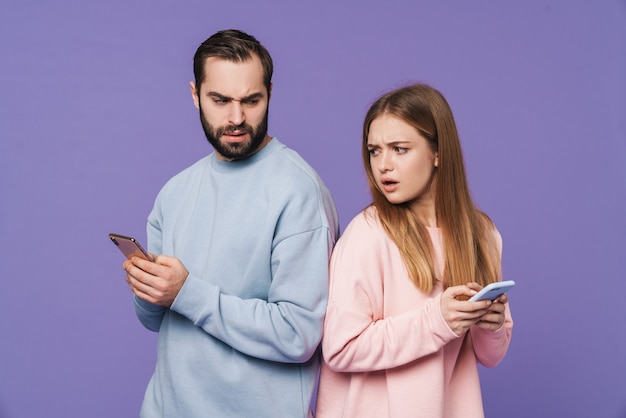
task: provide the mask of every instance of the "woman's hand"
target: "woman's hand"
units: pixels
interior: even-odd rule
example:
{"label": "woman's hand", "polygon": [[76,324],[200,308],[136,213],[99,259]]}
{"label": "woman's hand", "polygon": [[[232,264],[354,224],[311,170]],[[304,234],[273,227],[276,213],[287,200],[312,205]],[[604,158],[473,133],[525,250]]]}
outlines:
{"label": "woman's hand", "polygon": [[[504,324],[505,316],[505,304],[508,303],[508,298],[506,294],[502,294],[492,302],[487,311],[476,324],[478,327],[489,330],[498,330]],[[477,291],[481,290],[481,286],[475,283],[469,283],[468,287],[473,290]],[[477,303],[476,301],[471,303]]]}
{"label": "woman's hand", "polygon": [[[444,319],[452,331],[456,334],[460,336],[464,335],[472,325],[479,323],[490,310],[492,302],[488,300],[473,302],[466,301],[467,299],[477,293],[476,289],[467,285],[448,287],[443,293],[441,297],[441,310]],[[488,320],[492,320],[495,318],[489,317]],[[476,285],[479,291],[480,286]]]}

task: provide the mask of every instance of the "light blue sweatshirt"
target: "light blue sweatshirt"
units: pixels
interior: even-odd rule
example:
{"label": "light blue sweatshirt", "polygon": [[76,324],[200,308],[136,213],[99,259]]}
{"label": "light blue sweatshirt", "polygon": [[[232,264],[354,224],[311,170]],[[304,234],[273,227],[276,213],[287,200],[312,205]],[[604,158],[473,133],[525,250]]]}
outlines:
{"label": "light blue sweatshirt", "polygon": [[275,138],[258,153],[243,161],[222,162],[212,153],[172,178],[160,192],[148,220],[148,244],[150,252],[178,257],[189,271],[189,276],[169,310],[135,298],[136,314],[146,328],[158,332],[158,357],[155,371],[148,385],[141,411],[141,417],[171,417],[182,418],[205,417],[306,417],[314,391],[319,363],[319,347],[327,298],[328,261],[339,232],[336,210],[330,194],[316,173],[301,157]]}

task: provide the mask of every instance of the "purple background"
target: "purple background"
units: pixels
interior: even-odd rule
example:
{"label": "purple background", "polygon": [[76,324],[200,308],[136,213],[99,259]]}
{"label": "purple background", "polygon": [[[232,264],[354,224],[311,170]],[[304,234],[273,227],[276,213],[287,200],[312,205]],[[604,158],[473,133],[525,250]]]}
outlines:
{"label": "purple background", "polygon": [[519,282],[510,296],[515,325],[510,352],[498,368],[480,370],[487,417],[626,417],[626,70],[626,2],[566,0],[510,2],[476,1],[190,1],[166,2],[111,0],[106,2],[2,0],[0,10],[0,417],[136,417],[155,359],[155,335],[143,329],[136,320],[121,265],[122,257],[106,238],[109,231],[133,235],[145,243],[145,221],[156,194],[168,178],[209,152],[188,88],[193,53],[200,42],[219,29],[237,27],[256,35],[272,53],[276,66],[270,114],[270,133],[301,153],[317,169],[335,196],[343,227],[370,199],[360,161],[360,129],[365,110],[380,93],[411,81],[428,82],[445,93],[455,113],[464,148],[470,183],[476,201],[496,222],[504,237],[504,277]]}

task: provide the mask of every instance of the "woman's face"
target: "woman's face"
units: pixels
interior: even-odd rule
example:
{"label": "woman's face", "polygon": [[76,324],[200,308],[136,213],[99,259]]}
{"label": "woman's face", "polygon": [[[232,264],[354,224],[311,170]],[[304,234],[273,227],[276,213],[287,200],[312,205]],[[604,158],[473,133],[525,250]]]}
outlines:
{"label": "woman's face", "polygon": [[431,187],[434,179],[435,169],[438,165],[438,158],[428,142],[415,128],[399,118],[388,114],[383,114],[372,121],[369,131],[367,145],[369,152],[369,161],[376,185],[390,203],[399,204],[408,202],[421,206],[434,207],[434,189]]}

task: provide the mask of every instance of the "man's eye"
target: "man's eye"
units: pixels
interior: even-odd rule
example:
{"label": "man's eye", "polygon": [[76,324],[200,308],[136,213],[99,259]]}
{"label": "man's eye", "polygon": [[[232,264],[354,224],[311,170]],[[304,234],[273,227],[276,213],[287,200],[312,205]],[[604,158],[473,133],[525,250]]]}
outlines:
{"label": "man's eye", "polygon": [[220,105],[228,103],[228,100],[224,99],[214,98],[213,100],[215,104],[219,104]]}
{"label": "man's eye", "polygon": [[259,103],[259,99],[244,99],[243,101],[242,99],[242,104],[250,106],[254,106]]}

